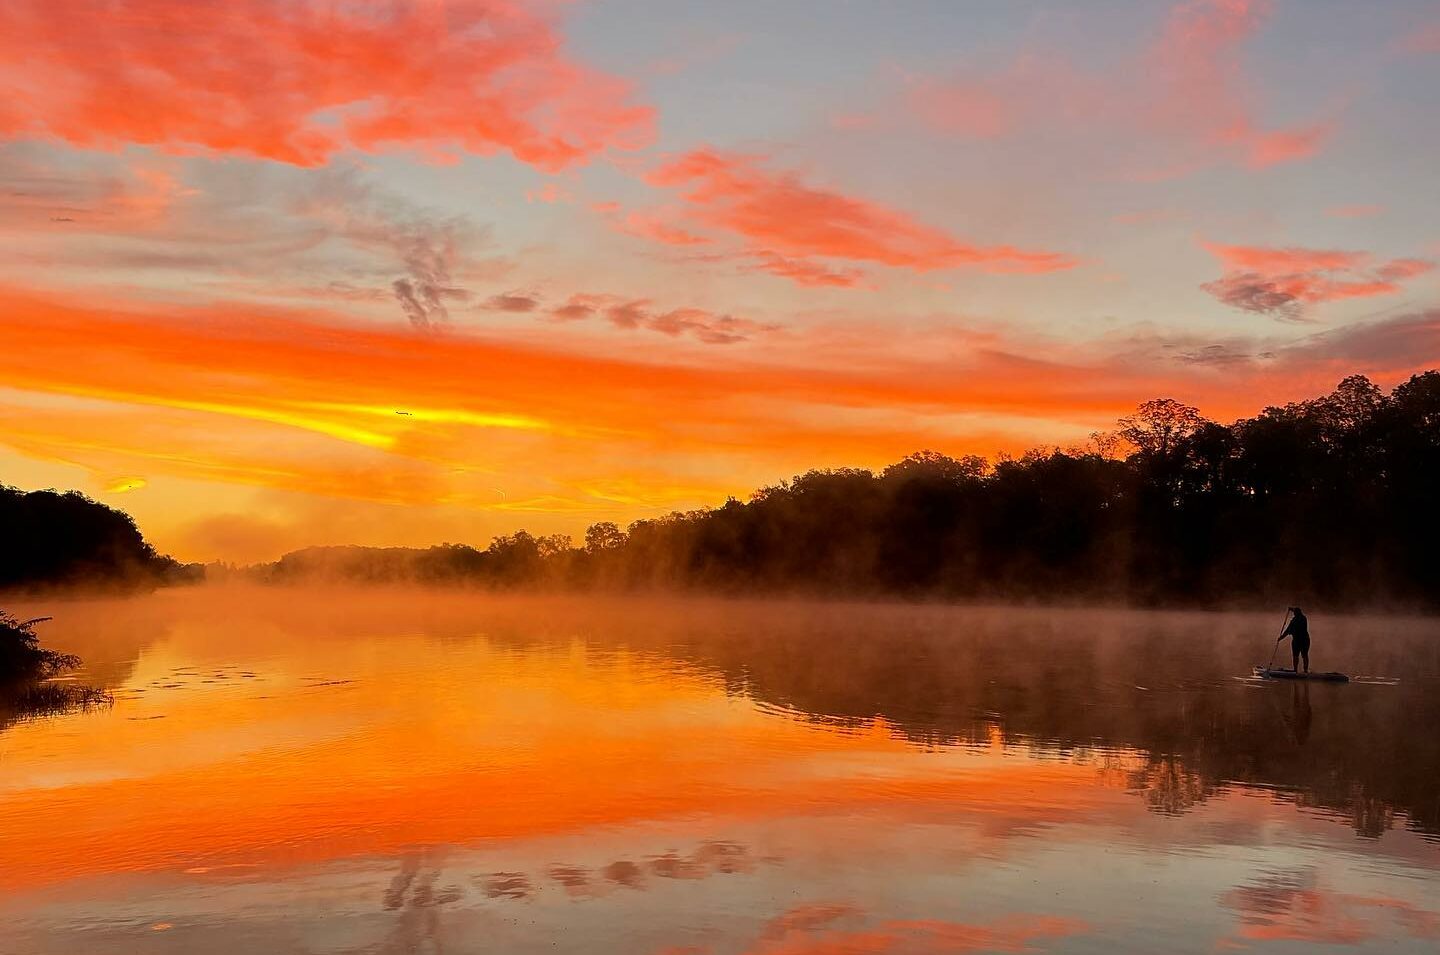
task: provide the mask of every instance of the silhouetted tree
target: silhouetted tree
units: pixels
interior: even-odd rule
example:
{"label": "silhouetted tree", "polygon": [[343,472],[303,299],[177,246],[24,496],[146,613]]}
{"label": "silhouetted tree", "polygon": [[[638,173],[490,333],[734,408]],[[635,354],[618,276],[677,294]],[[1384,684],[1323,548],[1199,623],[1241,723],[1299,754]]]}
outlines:
{"label": "silhouetted tree", "polygon": [[198,579],[204,571],[156,554],[127,514],[93,501],[78,492],[33,491],[28,493],[0,485],[0,587],[75,584],[95,584],[119,586],[144,586]]}
{"label": "silhouetted tree", "polygon": [[1133,445],[1143,454],[1166,455],[1203,424],[1204,420],[1196,409],[1169,398],[1149,400],[1141,404],[1133,414],[1123,417],[1119,422],[1118,434]]}
{"label": "silhouetted tree", "polygon": [[625,534],[615,523],[606,521],[593,524],[586,530],[584,550],[589,554],[594,555],[613,550],[623,547],[627,539]]}
{"label": "silhouetted tree", "polygon": [[0,610],[0,682],[47,677],[79,665],[79,658],[41,647],[34,629],[35,625],[49,618],[39,618],[22,621]]}
{"label": "silhouetted tree", "polygon": [[1172,399],[1148,400],[1082,449],[1041,449],[991,463],[974,455],[956,458],[931,450],[916,452],[877,473],[855,468],[812,470],[712,508],[635,521],[626,533],[610,522],[592,525],[579,552],[564,537],[536,538],[522,531],[496,540],[456,566],[453,578],[512,586],[526,583],[984,598],[1102,599],[1193,604],[1232,598],[1332,606],[1398,600],[1421,607],[1440,604],[1440,500],[1432,489],[1440,466],[1440,372],[1426,372],[1385,393],[1362,375],[1347,377],[1331,394],[1275,408],[1227,426],[1207,419],[1196,409]]}

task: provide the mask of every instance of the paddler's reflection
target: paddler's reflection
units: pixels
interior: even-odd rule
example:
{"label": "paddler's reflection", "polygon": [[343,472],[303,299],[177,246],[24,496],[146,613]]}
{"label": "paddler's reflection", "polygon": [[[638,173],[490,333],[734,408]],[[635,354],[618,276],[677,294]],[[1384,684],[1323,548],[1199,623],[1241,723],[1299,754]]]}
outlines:
{"label": "paddler's reflection", "polygon": [[1292,688],[1292,722],[1295,739],[1298,745],[1305,745],[1308,741],[1310,734],[1313,715],[1310,699],[1310,689],[1307,681],[1296,681]]}

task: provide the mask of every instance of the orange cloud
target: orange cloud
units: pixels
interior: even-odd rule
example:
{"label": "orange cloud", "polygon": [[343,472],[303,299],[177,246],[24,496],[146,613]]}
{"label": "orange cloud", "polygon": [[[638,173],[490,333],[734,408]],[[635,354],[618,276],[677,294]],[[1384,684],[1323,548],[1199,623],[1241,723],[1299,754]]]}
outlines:
{"label": "orange cloud", "polygon": [[[789,279],[802,286],[847,288],[861,285],[865,275],[861,270],[847,267],[834,267],[815,260],[788,257],[767,249],[751,248],[735,250],[711,251],[690,255],[689,261],[709,264],[732,265],[744,273],[765,273]],[[684,215],[671,209],[623,214],[619,203],[596,203],[591,209],[607,219],[616,232],[646,239],[659,244],[680,248],[715,245],[714,238],[674,224],[674,220]]]}
{"label": "orange cloud", "polygon": [[[771,332],[762,346],[736,346],[720,359],[666,346],[661,335],[614,358],[595,353],[591,325],[524,345],[455,330],[421,335],[407,328],[353,324],[325,311],[230,305],[149,310],[121,301],[65,302],[0,287],[0,353],[26,357],[8,366],[0,415],[0,443],[33,460],[62,462],[91,470],[98,488],[118,476],[145,478],[151,486],[135,495],[142,523],[188,524],[217,510],[203,488],[263,488],[327,498],[355,509],[370,502],[442,509],[451,524],[474,513],[488,535],[527,525],[576,532],[595,520],[627,521],[662,510],[714,504],[812,466],[882,466],[922,446],[961,453],[1019,452],[1038,443],[1072,444],[1155,395],[1172,395],[1221,420],[1320,392],[1356,370],[1388,383],[1434,362],[1440,351],[1440,313],[1423,313],[1314,336],[1298,344],[1255,339],[1111,339],[1087,345],[1028,341],[1028,354],[1003,337],[932,330],[904,338],[887,326],[861,327],[848,337],[802,327]],[[597,319],[651,323],[657,332],[694,336],[719,317],[591,296],[558,305]],[[369,542],[416,541],[413,520],[398,511],[366,532]],[[145,514],[164,477],[198,482],[186,499]],[[735,334],[735,326],[715,322],[706,334]]]}
{"label": "orange cloud", "polygon": [[[941,368],[892,380],[888,373],[755,364],[705,368],[594,357],[497,342],[469,335],[417,336],[405,329],[343,325],[326,313],[233,305],[175,310],[164,316],[121,307],[75,307],[11,292],[0,297],[12,320],[0,326],[0,343],[34,359],[7,377],[7,385],[105,398],[154,397],[169,407],[225,411],[239,417],[295,426],[358,444],[381,447],[391,444],[387,422],[363,409],[462,408],[467,414],[520,415],[532,421],[585,420],[605,429],[626,424],[594,409],[590,395],[607,391],[631,408],[648,414],[661,394],[672,410],[704,410],[743,381],[747,392],[757,398],[808,400],[818,396],[850,406],[869,407],[873,402],[946,406],[978,398],[980,393]],[[983,402],[1012,409],[1074,406],[1057,392],[1018,383]],[[639,323],[648,301],[589,297],[613,324]],[[996,356],[992,360],[1011,379],[1026,365],[1047,369],[1051,383],[1073,377],[1039,360],[1009,361]],[[344,395],[346,400],[316,404],[321,395]],[[559,379],[582,387],[553,389]],[[1090,406],[1113,407],[1104,399]]]}
{"label": "orange cloud", "polygon": [[855,287],[863,283],[866,274],[859,269],[842,267],[837,268],[801,259],[789,258],[767,250],[757,250],[750,257],[750,270],[763,272],[790,279],[800,285],[811,287],[837,287],[844,288]]}
{"label": "orange cloud", "polygon": [[1206,242],[1202,245],[1222,262],[1226,271],[1222,277],[1200,287],[1223,303],[1241,309],[1293,321],[1305,320],[1304,308],[1308,305],[1345,299],[1389,294],[1399,291],[1401,282],[1432,270],[1434,263],[1414,258],[1395,259],[1370,266],[1371,255],[1361,252],[1222,245]]}
{"label": "orange cloud", "polygon": [[1280,248],[1226,245],[1208,242],[1203,245],[1229,268],[1256,271],[1266,274],[1347,269],[1357,266],[1367,258],[1367,253],[1329,250],[1314,250],[1299,248]]}
{"label": "orange cloud", "polygon": [[[169,309],[165,315],[122,303],[80,305],[0,288],[0,306],[10,319],[0,325],[0,350],[30,359],[7,368],[7,387],[185,410],[311,432],[348,445],[403,452],[405,434],[422,424],[478,426],[523,434],[605,439],[651,434],[668,444],[699,428],[711,440],[794,442],[810,432],[832,439],[837,432],[812,420],[801,433],[784,416],[787,409],[890,407],[906,413],[984,411],[1033,417],[1125,413],[1138,399],[1168,390],[1194,401],[1223,403],[1219,412],[1247,407],[1230,392],[1254,396],[1264,378],[1237,383],[1233,367],[1219,389],[1177,382],[1178,370],[1153,360],[1137,361],[1124,343],[1113,345],[1115,357],[1073,349],[1047,361],[1006,351],[1003,342],[984,339],[967,354],[949,343],[943,362],[887,354],[884,337],[865,337],[831,347],[811,338],[777,343],[775,356],[701,365],[587,355],[551,348],[495,341],[469,334],[416,335],[407,329],[346,324],[327,312],[237,305]],[[1290,381],[1310,365],[1357,364],[1388,373],[1434,359],[1434,318],[1426,315],[1355,330],[1293,350],[1275,378]],[[610,308],[610,299],[571,301],[578,308]],[[1240,353],[1252,364],[1264,342]]]}
{"label": "orange cloud", "polygon": [[131,476],[127,477],[117,477],[108,482],[103,491],[108,494],[121,494],[136,490],[143,489],[148,483],[142,478]]}
{"label": "orange cloud", "polygon": [[204,152],[246,155],[306,166],[322,165],[344,148],[374,152],[393,147],[418,149],[439,160],[455,149],[481,154],[503,151],[548,171],[583,162],[606,148],[635,148],[649,140],[654,111],[632,102],[626,82],[568,60],[554,25],[527,5],[506,0],[452,0],[444,4],[379,5],[291,3],[286,0],[234,0],[223,13],[182,0],[81,1],[59,10],[43,0],[12,0],[0,10],[0,137],[53,137],[89,149],[151,144],[177,153]]}
{"label": "orange cloud", "polygon": [[[1020,450],[1032,440],[1005,434],[986,414],[1093,416],[1098,427],[1133,405],[1129,383],[1096,379],[1094,372],[1053,367],[1028,386],[1024,371],[982,358],[970,376],[955,375],[957,364],[876,363],[873,343],[868,364],[801,357],[815,345],[777,337],[772,357],[667,364],[663,355],[619,359],[566,351],[560,344],[519,346],[456,332],[420,335],[405,328],[348,325],[329,313],[232,305],[148,313],[122,303],[65,304],[0,289],[0,353],[26,355],[7,375],[6,386],[22,400],[0,404],[0,441],[29,458],[85,466],[99,482],[118,475],[183,478],[215,485],[285,490],[349,502],[384,502],[491,514],[488,534],[538,522],[574,532],[596,519],[627,521],[662,510],[714,503],[816,464],[885,463],[924,445],[977,451]],[[572,303],[607,321],[643,321],[672,334],[734,335],[737,326],[717,320],[699,329],[695,314],[651,311],[644,303]],[[176,525],[214,512],[199,491],[142,520]],[[412,540],[397,512],[390,533]],[[962,430],[946,417],[962,410],[971,416]],[[1148,395],[1161,387],[1158,380],[1137,390]],[[893,409],[879,419],[872,408]]]}
{"label": "orange cloud", "polygon": [[617,223],[618,231],[666,244],[680,246],[702,245],[712,242],[709,238],[669,224],[657,216],[640,213],[631,213]]}
{"label": "orange cloud", "polygon": [[1316,153],[1333,132],[1333,123],[1318,123],[1309,126],[1269,132],[1242,131],[1236,138],[1241,141],[1246,151],[1247,164],[1255,168],[1263,168],[1287,162],[1308,158]]}
{"label": "orange cloud", "polygon": [[681,189],[695,222],[747,239],[763,258],[772,255],[801,259],[816,257],[846,259],[921,271],[972,266],[994,272],[1042,273],[1070,268],[1076,261],[1059,253],[1024,250],[1010,246],[979,246],[960,240],[944,230],[918,222],[907,214],[876,203],[807,185],[792,171],[775,172],[765,169],[757,158],[702,148],[685,154],[652,171],[646,180],[657,187]]}

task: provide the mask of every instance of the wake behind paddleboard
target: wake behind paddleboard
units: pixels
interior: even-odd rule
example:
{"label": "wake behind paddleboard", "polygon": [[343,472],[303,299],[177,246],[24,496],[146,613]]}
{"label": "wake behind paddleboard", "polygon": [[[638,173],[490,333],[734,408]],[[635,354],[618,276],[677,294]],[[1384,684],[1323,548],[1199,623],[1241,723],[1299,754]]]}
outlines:
{"label": "wake behind paddleboard", "polygon": [[1335,672],[1299,672],[1287,669],[1273,669],[1255,665],[1253,672],[1255,676],[1267,679],[1277,679],[1306,680],[1332,682],[1349,682],[1349,677],[1343,673]]}

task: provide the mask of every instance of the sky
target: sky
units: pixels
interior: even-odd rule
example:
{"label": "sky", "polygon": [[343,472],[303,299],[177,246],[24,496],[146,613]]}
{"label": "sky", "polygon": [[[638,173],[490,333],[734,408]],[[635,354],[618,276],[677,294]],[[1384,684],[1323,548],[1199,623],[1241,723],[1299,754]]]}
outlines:
{"label": "sky", "polygon": [[1318,0],[761,2],[432,0],[6,0],[0,21],[0,484],[77,489],[130,513],[158,548],[186,560],[263,561],[305,544],[478,544],[518,529],[580,536],[587,525],[719,504],[814,467],[881,467],[919,449],[988,455],[1081,445],[1144,399],[1174,396],[1222,422],[1325,392],[1353,372],[1388,386],[1440,363],[1439,2]]}

